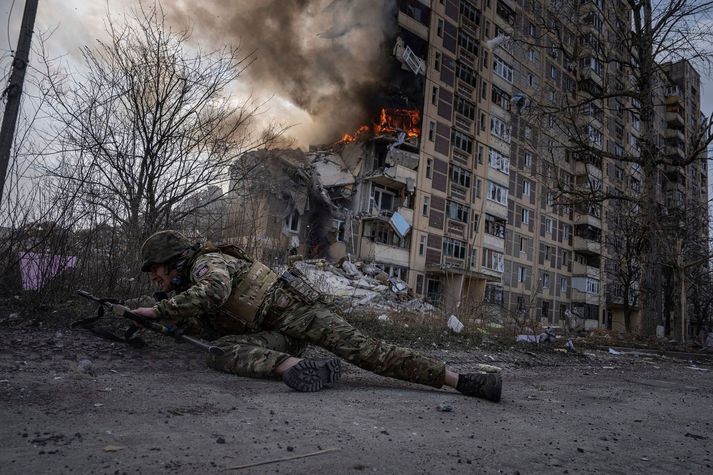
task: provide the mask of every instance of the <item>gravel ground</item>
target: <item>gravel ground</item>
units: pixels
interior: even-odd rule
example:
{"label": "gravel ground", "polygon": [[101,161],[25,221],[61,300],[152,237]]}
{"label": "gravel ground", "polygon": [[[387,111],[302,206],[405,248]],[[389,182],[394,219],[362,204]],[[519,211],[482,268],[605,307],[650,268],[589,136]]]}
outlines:
{"label": "gravel ground", "polygon": [[570,355],[558,352],[531,352],[527,347],[495,352],[433,349],[426,352],[447,361],[455,370],[468,371],[481,361],[503,367],[503,400],[498,404],[461,396],[453,391],[431,389],[379,377],[350,366],[338,387],[313,394],[294,393],[279,381],[247,379],[216,372],[204,366],[202,355],[187,346],[157,339],[141,350],[98,339],[87,332],[4,321],[0,330],[0,468],[2,474],[83,473],[217,473],[221,472],[298,474],[367,472],[388,473],[712,473],[713,364],[701,355],[663,356],[635,353],[612,355],[603,350]]}

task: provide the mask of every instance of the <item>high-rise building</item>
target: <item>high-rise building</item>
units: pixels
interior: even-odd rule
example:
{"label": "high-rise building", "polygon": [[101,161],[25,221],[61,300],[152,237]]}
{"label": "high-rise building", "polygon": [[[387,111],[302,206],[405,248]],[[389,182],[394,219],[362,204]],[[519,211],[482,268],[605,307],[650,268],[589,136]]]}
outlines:
{"label": "high-rise building", "polygon": [[[601,92],[626,81],[621,72],[601,60],[604,51],[611,58],[627,54],[610,41],[628,25],[625,1],[606,6],[597,0],[576,2],[489,0],[401,0],[397,20],[404,35],[401,51],[424,50],[425,81],[419,167],[417,171],[408,272],[409,285],[419,294],[452,309],[483,300],[502,305],[508,316],[556,325],[573,319],[589,327],[601,326],[624,330],[624,314],[629,311],[636,324],[638,279],[636,272],[623,279],[622,263],[628,260],[623,242],[627,229],[626,215],[637,210],[620,199],[601,200],[602,196],[636,198],[642,187],[641,169],[633,162],[618,157],[637,157],[640,128],[636,99],[600,98]],[[662,65],[659,75],[658,130],[665,154],[686,158],[686,144],[701,122],[699,76],[687,61]],[[671,215],[676,208],[707,203],[706,163],[702,160],[681,168],[662,169],[659,197],[663,215]],[[580,103],[575,111],[562,105]]]}

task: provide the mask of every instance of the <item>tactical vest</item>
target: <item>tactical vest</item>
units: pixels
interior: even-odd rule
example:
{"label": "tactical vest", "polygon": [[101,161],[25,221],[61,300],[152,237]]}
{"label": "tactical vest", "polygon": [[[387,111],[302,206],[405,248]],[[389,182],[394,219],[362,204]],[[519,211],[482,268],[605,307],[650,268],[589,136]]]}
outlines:
{"label": "tactical vest", "polygon": [[251,263],[249,270],[241,275],[237,284],[233,283],[233,288],[228,299],[220,308],[221,316],[211,322],[217,330],[232,333],[240,333],[246,330],[254,330],[259,329],[261,322],[261,307],[269,291],[278,279],[278,275],[264,264],[251,258],[244,250],[234,245],[227,245],[215,246],[208,242],[191,258],[190,268],[198,256],[213,252],[219,252]]}

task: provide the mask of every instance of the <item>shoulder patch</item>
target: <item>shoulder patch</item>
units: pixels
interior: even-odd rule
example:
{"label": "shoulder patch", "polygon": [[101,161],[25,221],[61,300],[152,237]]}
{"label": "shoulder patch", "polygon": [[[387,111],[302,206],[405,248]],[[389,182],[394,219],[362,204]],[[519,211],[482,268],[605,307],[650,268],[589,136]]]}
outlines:
{"label": "shoulder patch", "polygon": [[194,269],[193,273],[194,277],[199,278],[201,277],[208,272],[209,268],[208,264],[206,263],[202,263]]}

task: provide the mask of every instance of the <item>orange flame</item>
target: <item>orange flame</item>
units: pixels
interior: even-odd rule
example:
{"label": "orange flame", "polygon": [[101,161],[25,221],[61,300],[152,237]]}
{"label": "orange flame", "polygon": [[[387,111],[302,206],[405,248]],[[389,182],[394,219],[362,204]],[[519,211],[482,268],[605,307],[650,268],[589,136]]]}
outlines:
{"label": "orange flame", "polygon": [[352,134],[345,133],[336,144],[343,144],[353,142],[361,138],[372,130],[375,135],[379,135],[391,133],[405,132],[409,138],[420,137],[420,123],[421,115],[419,110],[415,109],[405,109],[397,108],[389,109],[381,108],[378,123],[374,123],[371,127],[367,125],[362,125]]}

